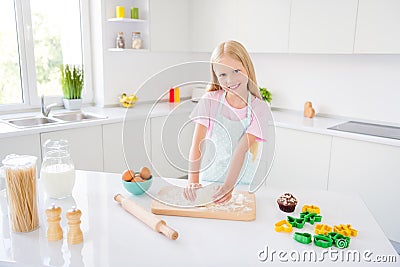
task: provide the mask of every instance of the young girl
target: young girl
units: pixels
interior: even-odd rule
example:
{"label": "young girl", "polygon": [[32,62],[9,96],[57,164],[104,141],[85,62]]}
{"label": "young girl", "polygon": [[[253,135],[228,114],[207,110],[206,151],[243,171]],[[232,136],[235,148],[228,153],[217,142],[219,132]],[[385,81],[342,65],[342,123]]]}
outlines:
{"label": "young girl", "polygon": [[[215,203],[223,203],[230,200],[232,191],[236,183],[250,183],[254,176],[255,170],[255,159],[257,155],[257,142],[262,142],[266,139],[265,135],[267,123],[262,121],[270,107],[262,100],[256,81],[254,68],[249,55],[244,47],[236,41],[227,41],[218,45],[211,55],[211,62],[212,84],[206,93],[199,102],[191,117],[196,124],[189,156],[189,163],[188,186],[185,190],[185,198],[194,201],[196,197],[195,190],[202,186],[198,180],[219,182],[223,183],[213,197]],[[204,154],[203,143],[207,139],[213,144],[208,143]]]}

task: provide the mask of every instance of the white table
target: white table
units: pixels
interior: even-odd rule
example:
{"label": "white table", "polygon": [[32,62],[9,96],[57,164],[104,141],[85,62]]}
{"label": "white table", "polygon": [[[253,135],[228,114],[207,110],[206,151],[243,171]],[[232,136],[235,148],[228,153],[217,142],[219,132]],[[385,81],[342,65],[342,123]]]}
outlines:
{"label": "white table", "polygon": [[[173,241],[154,231],[124,210],[112,198],[117,193],[122,193],[149,209],[152,199],[145,194],[140,196],[132,196],[123,188],[119,174],[77,171],[76,183],[72,197],[62,200],[46,199],[43,193],[39,190],[40,228],[33,232],[21,234],[12,233],[9,228],[8,217],[3,214],[1,221],[0,266],[162,266],[260,266],[280,264],[278,253],[281,249],[293,256],[300,255],[305,250],[312,250],[320,257],[324,249],[312,245],[304,245],[293,240],[292,234],[276,233],[273,224],[285,218],[289,214],[279,211],[275,199],[285,191],[262,188],[256,193],[257,203],[257,219],[251,222],[229,221],[183,217],[163,216],[167,224],[179,232],[179,238]],[[359,235],[351,240],[349,249],[341,250],[333,247],[331,251],[341,251],[358,250],[362,258],[365,250],[371,251],[370,259],[374,259],[378,255],[392,256],[396,263],[388,263],[389,266],[398,266],[400,262],[398,255],[358,195],[340,194],[328,192],[310,192],[292,191],[300,202],[292,216],[298,217],[302,206],[306,204],[313,204],[321,207],[322,222],[331,226],[343,223],[349,223],[359,230]],[[65,212],[74,204],[83,212],[81,228],[84,234],[84,244],[68,246],[65,236],[67,231]],[[64,231],[64,240],[48,243],[46,237],[46,217],[43,211],[53,202],[63,208],[61,223]],[[267,246],[269,253],[268,259],[264,262],[259,259],[260,252]],[[303,232],[313,233],[313,226],[306,223],[303,229],[293,229]],[[155,179],[151,190],[157,191],[158,184]],[[283,260],[291,261],[289,254],[281,255]],[[325,254],[325,263],[333,263]],[[277,251],[272,261],[271,256],[272,250]],[[366,264],[361,257],[361,262],[355,265]],[[265,258],[266,254],[261,252],[261,258]],[[309,262],[299,263],[305,266]]]}

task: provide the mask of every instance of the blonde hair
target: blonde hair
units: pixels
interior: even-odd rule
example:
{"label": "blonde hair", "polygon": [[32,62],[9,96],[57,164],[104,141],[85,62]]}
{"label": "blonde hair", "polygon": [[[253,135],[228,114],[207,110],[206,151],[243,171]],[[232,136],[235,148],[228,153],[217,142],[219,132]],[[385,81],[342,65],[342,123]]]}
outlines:
{"label": "blonde hair", "polygon": [[[257,84],[255,72],[253,64],[249,55],[247,51],[244,46],[240,43],[234,40],[230,40],[225,42],[220,43],[214,50],[211,56],[211,70],[212,82],[210,86],[206,91],[213,91],[222,90],[222,88],[219,84],[218,79],[215,73],[213,66],[214,63],[218,63],[221,61],[222,57],[226,55],[242,63],[246,71],[248,78],[247,88],[250,93],[254,96],[262,100],[262,98]],[[258,143],[254,142],[250,149],[252,156],[252,160],[254,161],[257,155],[258,149]]]}

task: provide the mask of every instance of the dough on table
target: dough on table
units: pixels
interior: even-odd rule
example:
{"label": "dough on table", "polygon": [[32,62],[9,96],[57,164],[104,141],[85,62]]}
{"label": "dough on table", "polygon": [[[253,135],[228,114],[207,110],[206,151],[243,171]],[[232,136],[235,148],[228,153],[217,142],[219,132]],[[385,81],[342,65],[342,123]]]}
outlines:
{"label": "dough on table", "polygon": [[169,205],[181,207],[198,207],[203,208],[214,211],[239,212],[248,212],[252,210],[248,204],[253,201],[245,196],[244,194],[233,191],[231,200],[223,204],[215,204],[212,197],[218,189],[218,185],[209,185],[204,187],[203,187],[196,190],[196,200],[192,202],[188,200],[184,197],[184,188],[175,186],[168,186],[161,189],[157,195],[157,199],[163,203]]}
{"label": "dough on table", "polygon": [[168,186],[161,189],[157,195],[157,199],[162,202],[169,205],[188,207],[191,206],[205,206],[209,204],[213,203],[213,195],[218,191],[218,185],[211,185],[205,186],[200,188],[196,190],[196,200],[192,202],[193,201],[187,200],[184,196],[184,188],[175,186]]}

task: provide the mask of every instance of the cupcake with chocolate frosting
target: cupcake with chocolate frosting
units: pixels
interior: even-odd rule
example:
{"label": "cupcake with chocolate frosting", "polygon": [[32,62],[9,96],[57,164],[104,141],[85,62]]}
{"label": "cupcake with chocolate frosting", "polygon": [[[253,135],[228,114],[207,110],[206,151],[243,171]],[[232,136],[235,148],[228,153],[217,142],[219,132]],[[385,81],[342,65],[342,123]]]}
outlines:
{"label": "cupcake with chocolate frosting", "polygon": [[278,204],[280,209],[281,210],[285,212],[292,212],[294,211],[297,204],[297,199],[290,193],[285,193],[279,197],[277,201]]}

